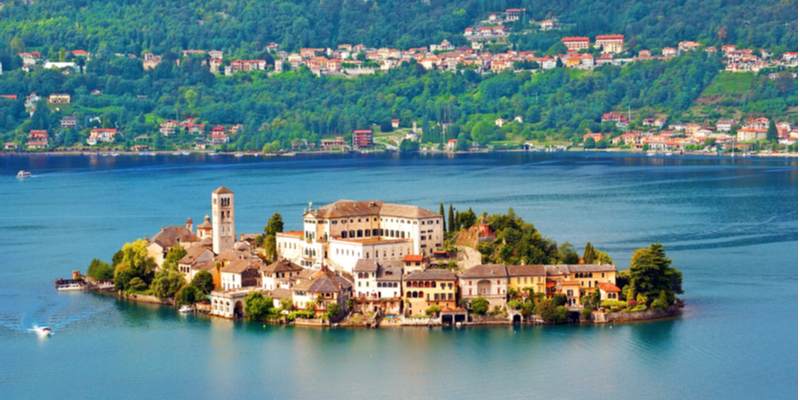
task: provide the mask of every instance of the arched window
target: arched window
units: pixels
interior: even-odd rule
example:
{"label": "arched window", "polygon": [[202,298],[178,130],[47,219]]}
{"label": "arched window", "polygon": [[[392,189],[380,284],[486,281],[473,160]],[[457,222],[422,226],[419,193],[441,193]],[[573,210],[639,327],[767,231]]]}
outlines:
{"label": "arched window", "polygon": [[347,231],[341,231],[341,238],[346,239],[347,237]]}
{"label": "arched window", "polygon": [[358,231],[357,229],[357,237],[363,237],[363,232],[360,228]]}
{"label": "arched window", "polygon": [[352,238],[355,237],[355,232],[354,230],[350,230],[349,232],[349,236]]}
{"label": "arched window", "polygon": [[411,291],[407,291],[406,297],[409,298],[413,297],[412,296],[412,292]]}

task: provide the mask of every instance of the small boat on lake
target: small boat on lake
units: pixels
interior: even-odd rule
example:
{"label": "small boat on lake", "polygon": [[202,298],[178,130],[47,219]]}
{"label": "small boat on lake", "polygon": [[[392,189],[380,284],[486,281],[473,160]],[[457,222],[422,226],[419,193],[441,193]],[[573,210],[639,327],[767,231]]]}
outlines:
{"label": "small boat on lake", "polygon": [[645,154],[647,154],[647,156],[655,156],[657,153],[654,151],[649,151]]}
{"label": "small boat on lake", "polygon": [[16,176],[18,179],[22,179],[29,178],[32,176],[30,172],[28,171],[20,170]]}
{"label": "small boat on lake", "polygon": [[184,305],[179,308],[179,313],[190,313],[195,311],[195,308],[192,306],[188,305]]}
{"label": "small boat on lake", "polygon": [[243,157],[243,154],[241,153],[236,153],[235,156],[235,157],[239,158],[237,157]]}
{"label": "small boat on lake", "polygon": [[38,326],[33,329],[40,337],[44,337],[49,336],[52,332],[50,328],[46,326]]}
{"label": "small boat on lake", "polygon": [[70,283],[64,283],[57,286],[57,290],[62,291],[79,291],[84,289],[84,285],[80,283],[74,282]]}
{"label": "small boat on lake", "polygon": [[667,152],[663,154],[666,156],[671,156],[674,154],[671,152]]}
{"label": "small boat on lake", "polygon": [[111,155],[113,157],[115,157],[119,155],[120,154],[116,152],[112,152]]}

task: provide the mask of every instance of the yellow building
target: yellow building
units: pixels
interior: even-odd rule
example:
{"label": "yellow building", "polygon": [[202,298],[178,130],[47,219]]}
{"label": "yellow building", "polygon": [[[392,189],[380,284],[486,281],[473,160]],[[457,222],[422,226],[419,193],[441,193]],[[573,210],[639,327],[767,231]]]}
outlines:
{"label": "yellow building", "polygon": [[509,278],[508,285],[509,290],[513,289],[522,294],[525,288],[532,288],[534,293],[546,293],[546,273],[544,265],[508,265],[507,268]]}
{"label": "yellow building", "polygon": [[56,104],[70,104],[71,98],[69,94],[65,94],[61,93],[63,94],[51,94],[48,99],[49,103]]}
{"label": "yellow building", "polygon": [[581,264],[577,265],[567,265],[569,273],[568,280],[580,281],[580,287],[584,289],[588,293],[592,291],[602,282],[610,283],[616,286],[616,276],[617,270],[615,264]]}
{"label": "yellow building", "polygon": [[430,270],[415,270],[404,276],[402,282],[405,305],[405,314],[417,316],[425,315],[425,311],[430,307],[436,305],[442,308],[446,307],[455,308],[457,303],[457,297],[458,287],[456,275],[447,270],[432,269]]}

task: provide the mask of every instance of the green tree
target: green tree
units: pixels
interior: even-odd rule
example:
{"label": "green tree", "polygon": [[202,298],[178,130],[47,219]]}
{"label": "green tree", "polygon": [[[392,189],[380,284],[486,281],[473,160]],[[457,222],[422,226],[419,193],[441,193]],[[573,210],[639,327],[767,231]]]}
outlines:
{"label": "green tree", "polygon": [[330,319],[334,318],[339,315],[341,311],[341,306],[337,303],[335,302],[331,302],[333,303],[328,304],[326,309],[328,317],[328,319]]}
{"label": "green tree", "polygon": [[288,311],[292,311],[293,309],[292,297],[286,297],[282,299],[281,298],[280,302],[282,309]]}
{"label": "green tree", "polygon": [[584,141],[583,147],[586,149],[592,149],[596,147],[596,143],[594,138],[592,137],[590,137],[585,140]]}
{"label": "green tree", "polygon": [[267,319],[272,312],[273,306],[273,299],[268,296],[263,296],[261,292],[255,291],[248,294],[245,298],[244,312],[249,320],[258,321]]}
{"label": "green tree", "polygon": [[15,38],[10,41],[9,47],[10,51],[15,54],[22,53],[26,51],[26,47],[24,41],[19,38]]}
{"label": "green tree", "polygon": [[669,305],[673,303],[675,294],[682,294],[682,273],[678,269],[671,267],[672,260],[666,257],[662,244],[656,243],[647,248],[639,249],[635,251],[632,257],[630,269],[630,279],[629,288],[639,295],[643,295],[649,298],[657,298],[662,290],[665,291]]}
{"label": "green tree", "polygon": [[173,296],[187,283],[183,274],[174,270],[167,270],[163,269],[157,274],[150,287],[154,295],[162,299],[174,297]]}
{"label": "green tree", "polygon": [[774,142],[778,140],[778,133],[776,125],[774,121],[775,120],[770,120],[766,135],[766,140],[770,142]]}
{"label": "green tree", "polygon": [[455,224],[455,220],[454,211],[452,203],[451,203],[449,207],[447,222],[447,226],[451,229],[448,231],[452,233],[456,231]]}
{"label": "green tree", "polygon": [[441,308],[438,306],[434,305],[430,307],[425,311],[425,312],[427,316],[431,317],[432,316],[437,315],[441,312]]}
{"label": "green tree", "polygon": [[194,286],[189,285],[180,289],[175,298],[177,305],[192,305],[198,302],[205,300],[206,298],[204,293]]}
{"label": "green tree", "polygon": [[478,297],[471,301],[471,308],[473,312],[479,315],[484,315],[488,312],[490,304],[488,300],[483,297]]}
{"label": "green tree", "polygon": [[121,258],[115,270],[115,276],[120,270],[120,266],[131,269],[133,276],[140,277],[146,282],[150,280],[153,272],[157,266],[153,258],[148,256],[147,251],[147,242],[141,239],[131,243],[127,243],[123,245]]}
{"label": "green tree", "polygon": [[587,242],[584,252],[583,257],[585,265],[586,264],[594,264],[595,260],[595,252],[593,247],[590,242]]}
{"label": "green tree", "polygon": [[138,277],[134,277],[128,282],[127,289],[125,290],[136,291],[142,291],[146,289],[147,287],[146,283],[140,278]]}
{"label": "green tree", "polygon": [[191,282],[191,286],[193,286],[205,294],[210,293],[215,287],[213,280],[213,275],[209,272],[205,270],[200,270],[194,277]]}
{"label": "green tree", "polygon": [[194,109],[196,107],[199,96],[197,92],[191,89],[189,89],[184,93],[184,97],[190,109]]}
{"label": "green tree", "polygon": [[268,222],[268,223],[264,228],[265,237],[264,242],[265,254],[268,259],[273,260],[277,259],[277,251],[276,234],[284,231],[284,225],[281,214],[275,212]]}
{"label": "green tree", "polygon": [[177,270],[178,261],[187,255],[186,251],[180,244],[175,244],[169,251],[165,257],[164,261],[161,268],[166,269]]}
{"label": "green tree", "polygon": [[566,304],[567,302],[567,298],[565,294],[557,293],[552,296],[552,300],[555,306],[562,306]]}
{"label": "green tree", "polygon": [[98,259],[93,259],[90,264],[87,270],[87,275],[91,278],[97,281],[111,281],[114,277],[114,272],[112,268],[109,264]]}
{"label": "green tree", "polygon": [[[439,211],[439,215],[443,216],[444,217],[445,215],[443,203],[440,203]],[[448,232],[446,218],[443,218],[443,228],[442,226],[443,232]]]}

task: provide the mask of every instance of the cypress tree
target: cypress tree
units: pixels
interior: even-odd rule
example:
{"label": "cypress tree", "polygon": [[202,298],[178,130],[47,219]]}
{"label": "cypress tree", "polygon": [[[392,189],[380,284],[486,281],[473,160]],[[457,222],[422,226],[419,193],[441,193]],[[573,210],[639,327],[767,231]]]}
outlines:
{"label": "cypress tree", "polygon": [[[439,215],[445,216],[444,211],[443,203],[440,203],[439,211]],[[447,228],[447,224],[446,221],[443,221],[444,225],[443,226],[443,232],[448,232]]]}
{"label": "cypress tree", "polygon": [[455,220],[455,225],[452,230],[454,232],[456,232],[460,230],[461,226],[461,218],[459,213],[456,208],[456,210],[454,210]]}
{"label": "cypress tree", "polygon": [[583,257],[585,265],[586,264],[590,264],[594,263],[595,258],[594,255],[594,251],[593,247],[590,242],[587,242],[584,253]]}
{"label": "cypress tree", "polygon": [[449,231],[447,231],[453,233],[455,228],[454,224],[455,220],[454,214],[454,210],[452,204],[450,204],[449,209],[447,226],[449,227]]}
{"label": "cypress tree", "polygon": [[769,124],[768,129],[766,133],[766,137],[767,141],[772,142],[777,141],[778,139],[778,135],[777,128],[775,123],[772,119]]}

